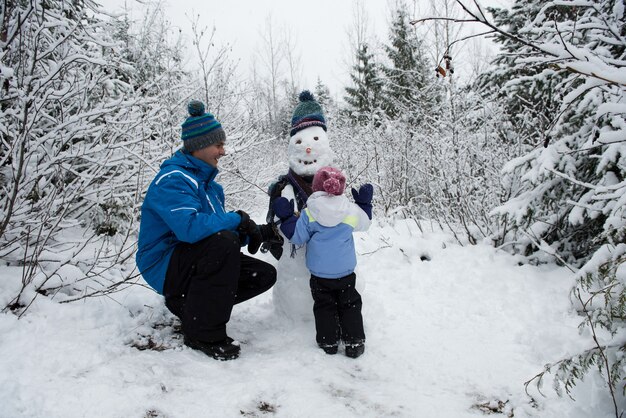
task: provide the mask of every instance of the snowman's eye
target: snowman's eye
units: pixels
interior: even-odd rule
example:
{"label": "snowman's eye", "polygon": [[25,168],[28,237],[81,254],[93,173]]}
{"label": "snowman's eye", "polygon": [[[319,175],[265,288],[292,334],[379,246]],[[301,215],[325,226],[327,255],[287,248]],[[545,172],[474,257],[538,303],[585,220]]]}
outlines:
{"label": "snowman's eye", "polygon": [[319,139],[316,135],[314,138],[315,142],[316,141]]}
{"label": "snowman's eye", "polygon": [[294,142],[297,144],[301,144],[302,143],[301,139],[298,139]]}

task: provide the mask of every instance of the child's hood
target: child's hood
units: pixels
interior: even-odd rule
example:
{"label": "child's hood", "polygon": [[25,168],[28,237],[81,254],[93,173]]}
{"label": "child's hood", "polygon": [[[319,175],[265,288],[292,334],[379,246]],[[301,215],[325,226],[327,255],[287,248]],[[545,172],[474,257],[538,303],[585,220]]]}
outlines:
{"label": "child's hood", "polygon": [[312,194],[307,200],[307,207],[315,221],[324,226],[331,227],[338,225],[350,214],[351,207],[351,203],[345,195],[334,196],[322,191],[319,191]]}

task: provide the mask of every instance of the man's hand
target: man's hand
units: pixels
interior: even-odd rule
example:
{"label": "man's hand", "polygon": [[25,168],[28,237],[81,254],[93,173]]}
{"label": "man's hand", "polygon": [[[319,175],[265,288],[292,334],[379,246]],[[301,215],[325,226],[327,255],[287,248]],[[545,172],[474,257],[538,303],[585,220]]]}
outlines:
{"label": "man's hand", "polygon": [[273,228],[271,224],[267,224],[257,225],[249,216],[246,212],[239,210],[237,212],[241,217],[241,221],[237,229],[240,237],[240,241],[243,245],[247,240],[247,246],[249,254],[256,254],[263,242],[282,242],[282,238],[277,235],[277,231]]}
{"label": "man's hand", "polygon": [[273,224],[262,224],[258,225],[262,238],[262,242],[277,242],[282,243],[282,237],[278,234],[277,230]]}
{"label": "man's hand", "polygon": [[258,251],[263,241],[263,237],[260,229],[253,220],[249,220],[249,228],[248,239],[249,237],[248,246],[248,252],[251,254],[256,254]]}
{"label": "man's hand", "polygon": [[246,237],[249,235],[251,226],[250,223],[252,222],[249,216],[246,212],[241,210],[235,211],[240,215],[241,219],[239,224],[237,228],[237,231],[239,235],[240,241],[242,244],[246,242]]}
{"label": "man's hand", "polygon": [[370,220],[372,219],[372,206],[371,202],[373,197],[373,186],[368,183],[361,185],[358,191],[353,188],[351,190],[355,203],[365,212]]}

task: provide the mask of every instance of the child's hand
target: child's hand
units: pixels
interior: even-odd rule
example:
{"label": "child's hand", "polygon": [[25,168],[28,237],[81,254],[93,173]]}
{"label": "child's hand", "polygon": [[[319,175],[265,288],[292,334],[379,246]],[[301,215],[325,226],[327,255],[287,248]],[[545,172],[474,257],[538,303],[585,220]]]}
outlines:
{"label": "child's hand", "polygon": [[295,228],[298,218],[294,214],[294,201],[292,200],[288,201],[285,197],[280,197],[274,202],[273,206],[274,213],[278,216],[281,221],[280,228],[283,233],[289,240],[294,234]]}
{"label": "child's hand", "polygon": [[358,192],[353,188],[351,189],[352,193],[355,203],[360,204],[370,204],[372,200],[373,196],[373,186],[368,183],[361,185]]}
{"label": "child's hand", "polygon": [[289,218],[294,215],[294,203],[293,199],[289,201],[284,197],[279,197],[273,204],[273,208],[274,212],[278,217],[281,221]]}
{"label": "child's hand", "polygon": [[367,182],[360,187],[358,192],[353,188],[351,189],[352,193],[354,199],[356,204],[365,212],[370,220],[372,219],[372,206],[371,202],[373,197],[373,186]]}

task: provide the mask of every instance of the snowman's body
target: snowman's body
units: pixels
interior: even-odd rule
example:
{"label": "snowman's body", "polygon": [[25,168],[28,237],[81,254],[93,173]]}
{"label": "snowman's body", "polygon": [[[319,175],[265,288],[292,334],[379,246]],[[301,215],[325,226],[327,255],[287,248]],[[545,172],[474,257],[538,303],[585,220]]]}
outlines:
{"label": "snowman's body", "polygon": [[[289,169],[292,174],[285,177],[287,182],[281,190],[280,196],[294,201],[295,211],[302,211],[308,195],[293,177],[297,176],[301,182],[305,182],[310,186],[313,176],[319,168],[332,164],[334,156],[325,130],[318,126],[312,126],[301,130],[291,137],[288,148]],[[310,274],[305,262],[306,246],[297,247],[292,244],[283,236],[284,241],[282,251],[277,267],[277,281],[273,289],[273,296],[276,309],[283,315],[293,319],[313,320],[313,302],[309,286]],[[273,219],[278,222],[277,218]]]}
{"label": "snowman's body", "polygon": [[[305,258],[306,252],[306,246],[298,247],[293,245],[283,236],[284,241],[282,255],[278,261],[277,270],[277,281],[273,288],[273,295],[274,305],[276,309],[281,315],[298,320],[309,320],[313,318],[313,300],[311,294],[309,285],[310,273],[307,267]],[[289,184],[284,187],[280,195],[290,200],[295,198],[294,188]]]}

